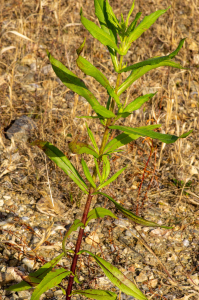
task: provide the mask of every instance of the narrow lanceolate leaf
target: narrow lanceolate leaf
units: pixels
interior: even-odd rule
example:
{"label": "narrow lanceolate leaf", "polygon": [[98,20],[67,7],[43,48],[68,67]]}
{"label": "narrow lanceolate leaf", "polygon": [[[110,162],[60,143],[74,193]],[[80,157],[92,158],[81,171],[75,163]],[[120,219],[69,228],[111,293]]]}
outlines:
{"label": "narrow lanceolate leaf", "polygon": [[105,118],[114,118],[116,117],[114,113],[108,110],[103,106],[101,105],[96,105],[98,106],[93,106],[93,110],[98,114]]}
{"label": "narrow lanceolate leaf", "polygon": [[101,207],[96,207],[98,208],[95,208],[89,212],[87,218],[85,226],[89,223],[90,220],[100,218],[104,218],[105,216],[109,216],[116,219],[118,218],[109,210]]}
{"label": "narrow lanceolate leaf", "polygon": [[111,129],[117,129],[123,131],[127,133],[134,134],[140,134],[140,136],[145,136],[150,137],[154,139],[157,139],[164,143],[168,144],[173,143],[178,139],[180,138],[184,138],[188,136],[192,131],[192,130],[186,133],[185,133],[179,137],[174,135],[164,134],[152,131],[146,129],[134,128],[122,126],[117,126],[118,125],[114,126],[110,126]]}
{"label": "narrow lanceolate leaf", "polygon": [[97,153],[99,153],[99,149],[95,140],[94,136],[92,132],[88,126],[86,122],[87,131],[90,139]]}
{"label": "narrow lanceolate leaf", "polygon": [[162,66],[168,66],[177,68],[182,69],[187,69],[181,66],[181,65],[170,60],[166,60],[164,61],[159,63],[155,65],[148,65],[144,66],[132,71],[130,75],[127,78],[120,86],[118,90],[118,91],[117,95],[119,96],[134,82],[139,78],[149,71],[153,69],[155,69]]}
{"label": "narrow lanceolate leaf", "polygon": [[99,157],[98,153],[94,150],[92,146],[88,145],[88,144],[83,142],[79,142],[75,139],[74,141],[71,141],[68,145],[72,153],[77,154],[84,154],[84,153],[92,155],[97,158]]}
{"label": "narrow lanceolate leaf", "polygon": [[53,69],[55,73],[58,77],[63,83],[66,86],[71,90],[78,94],[79,95],[85,98],[92,107],[95,105],[98,105],[99,103],[95,97],[87,88],[83,81],[80,79],[72,72],[67,68],[60,62],[56,59],[47,51],[48,56]]}
{"label": "narrow lanceolate leaf", "polygon": [[103,155],[102,159],[103,161],[103,167],[102,178],[102,182],[106,180],[109,175],[110,171],[110,163],[108,158],[107,155]]}
{"label": "narrow lanceolate leaf", "polygon": [[100,173],[99,166],[97,161],[94,156],[94,160],[96,169],[100,183],[102,183],[102,177]]}
{"label": "narrow lanceolate leaf", "polygon": [[135,18],[129,26],[126,32],[126,34],[128,37],[130,33],[133,32],[134,28],[135,29],[137,22],[139,19],[142,13],[140,12],[136,14]]}
{"label": "narrow lanceolate leaf", "polygon": [[[141,135],[137,134],[132,134],[122,133],[116,137],[107,144],[105,148],[104,153],[105,154],[112,152],[117,149],[129,143],[134,140],[138,139]],[[150,125],[142,127],[139,127],[143,129],[147,128],[147,130],[153,130],[153,129],[161,127],[161,124],[153,124],[155,125]]]}
{"label": "narrow lanceolate leaf", "polygon": [[69,237],[71,233],[75,231],[80,227],[84,228],[85,227],[83,223],[78,219],[76,219],[72,225],[68,230],[66,233],[62,242],[62,248],[64,252],[65,256],[67,253],[68,252],[71,250],[66,250],[65,246],[67,238]]}
{"label": "narrow lanceolate leaf", "polygon": [[156,21],[158,17],[159,17],[167,11],[170,7],[166,8],[168,9],[163,10],[159,10],[153,13],[148,16],[144,17],[144,19],[140,23],[133,31],[129,36],[126,43],[126,49],[127,51],[130,47],[132,42],[139,38],[142,34],[144,32]]}
{"label": "narrow lanceolate leaf", "polygon": [[[106,4],[104,0],[94,0],[95,8],[95,13],[100,23],[100,25],[103,31],[110,35],[115,44],[116,46],[117,44],[117,35],[115,27],[109,22],[108,17],[108,16],[106,8]],[[113,51],[115,51],[114,48]]]}
{"label": "narrow lanceolate leaf", "polygon": [[130,295],[134,297],[139,300],[148,300],[148,298],[136,287],[134,283],[127,278],[120,270],[111,264],[100,257],[91,253],[91,252],[86,250],[82,250],[77,254],[80,254],[84,252],[89,253],[95,260],[101,268],[110,281],[116,286],[123,292],[128,295]]}
{"label": "narrow lanceolate leaf", "polygon": [[42,149],[49,158],[56,163],[58,167],[59,167],[76,183],[84,193],[88,194],[88,189],[84,181],[78,172],[67,157],[56,147],[53,145],[51,143],[39,140],[37,140],[30,144],[36,146],[37,146]]}
{"label": "narrow lanceolate leaf", "polygon": [[143,226],[152,227],[159,227],[167,229],[172,229],[172,227],[164,226],[165,225],[160,225],[156,223],[146,220],[134,214],[130,211],[126,209],[113,199],[113,198],[106,194],[101,192],[97,193],[100,194],[106,197],[113,202],[117,209],[121,211],[125,216],[134,222]]}
{"label": "narrow lanceolate leaf", "polygon": [[106,7],[106,11],[108,18],[109,22],[114,26],[112,27],[118,28],[116,27],[120,26],[119,22],[114,13],[112,9],[112,8],[108,2],[107,0],[105,3]]}
{"label": "narrow lanceolate leaf", "polygon": [[112,182],[117,179],[117,178],[127,167],[127,166],[123,168],[116,173],[108,180],[100,185],[97,189],[98,190],[99,190],[110,184]]}
{"label": "narrow lanceolate leaf", "polygon": [[115,43],[111,36],[102,29],[97,26],[96,24],[91,21],[87,19],[81,15],[81,21],[85,28],[90,32],[92,36],[98,40],[104,45],[108,46],[114,49],[120,54],[121,54],[120,50],[119,49]]}
{"label": "narrow lanceolate leaf", "polygon": [[99,290],[89,289],[87,290],[76,290],[71,293],[74,294],[79,294],[91,299],[102,300],[116,300],[118,295],[113,292],[103,290]]}
{"label": "narrow lanceolate leaf", "polygon": [[106,89],[110,96],[114,98],[119,108],[121,105],[119,98],[115,93],[113,88],[110,85],[108,80],[102,72],[101,72],[88,61],[84,58],[81,56],[80,55],[76,61],[76,62],[79,68],[86,74],[94,78]]}
{"label": "narrow lanceolate leaf", "polygon": [[7,290],[12,291],[20,291],[29,289],[38,285],[42,280],[52,269],[61,259],[64,255],[64,253],[62,253],[49,262],[45,264],[39,269],[35,272],[31,273],[29,273],[29,275],[25,277],[23,281],[8,288]]}
{"label": "narrow lanceolate leaf", "polygon": [[120,115],[125,118],[129,116],[133,111],[137,110],[146,102],[153,97],[156,93],[150,93],[152,94],[147,94],[143,96],[137,98],[125,107],[125,108],[121,114],[118,114],[118,116]]}
{"label": "narrow lanceolate leaf", "polygon": [[160,57],[156,57],[148,59],[138,63],[132,65],[128,67],[122,69],[119,73],[126,72],[132,70],[134,70],[147,65],[155,65],[160,63],[166,60],[168,60],[174,58],[178,53],[182,47],[184,43],[185,39],[185,38],[181,40],[176,50],[171,53],[171,54],[164,56]]}
{"label": "narrow lanceolate leaf", "polygon": [[131,9],[130,9],[125,23],[126,27],[128,26],[129,19],[134,9],[135,0],[134,0],[132,4]]}
{"label": "narrow lanceolate leaf", "polygon": [[81,162],[83,169],[85,175],[87,179],[90,183],[92,186],[92,187],[96,188],[96,186],[95,182],[94,182],[89,170],[89,169],[86,163],[82,157]]}
{"label": "narrow lanceolate leaf", "polygon": [[63,268],[62,268],[49,272],[46,276],[41,282],[35,289],[32,295],[31,300],[39,300],[41,295],[48,290],[58,285],[62,280],[64,278],[72,273],[71,271],[68,271]]}
{"label": "narrow lanceolate leaf", "polygon": [[[108,17],[106,11],[105,5],[105,1],[103,0],[94,0],[95,8],[95,13],[98,18],[101,27],[103,31],[110,35],[115,44],[116,46],[117,44],[117,33],[113,25],[108,22]],[[114,68],[117,73],[119,69],[118,59],[117,58],[117,54],[116,50],[108,46],[107,46],[109,53],[110,53]],[[107,24],[108,23],[110,24]]]}

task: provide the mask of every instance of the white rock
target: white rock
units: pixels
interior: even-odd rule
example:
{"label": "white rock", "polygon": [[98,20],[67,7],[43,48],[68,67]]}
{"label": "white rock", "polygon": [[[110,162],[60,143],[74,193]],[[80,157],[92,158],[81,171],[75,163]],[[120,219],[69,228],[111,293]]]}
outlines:
{"label": "white rock", "polygon": [[186,248],[187,247],[189,246],[189,242],[186,238],[183,242],[183,244]]}
{"label": "white rock", "polygon": [[33,269],[35,263],[34,260],[31,260],[27,258],[24,258],[22,261],[25,265],[31,269]]}
{"label": "white rock", "polygon": [[31,296],[30,292],[26,291],[18,291],[18,296],[19,294],[20,299],[24,299],[28,300],[32,297]]}
{"label": "white rock", "polygon": [[2,198],[0,201],[0,206],[1,208],[4,204],[4,200]]}
{"label": "white rock", "polygon": [[2,197],[6,200],[10,200],[11,198],[11,196],[7,196],[5,195]]}
{"label": "white rock", "polygon": [[199,63],[199,54],[195,54],[193,57],[193,63],[198,65]]}
{"label": "white rock", "polygon": [[118,219],[114,221],[114,224],[121,227],[125,228],[130,225],[130,221],[127,219],[119,219],[118,217]]}

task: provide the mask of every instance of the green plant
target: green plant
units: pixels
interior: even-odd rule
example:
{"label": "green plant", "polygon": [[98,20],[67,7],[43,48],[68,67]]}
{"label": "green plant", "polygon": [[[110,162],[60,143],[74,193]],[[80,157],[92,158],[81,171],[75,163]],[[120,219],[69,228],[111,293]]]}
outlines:
{"label": "green plant", "polygon": [[[38,299],[47,290],[55,286],[61,287],[68,300],[76,293],[94,299],[116,299],[117,295],[113,292],[101,290],[72,290],[73,281],[80,283],[76,274],[76,267],[78,258],[82,253],[87,252],[101,268],[110,281],[123,292],[140,300],[147,300],[146,296],[128,279],[115,267],[97,255],[85,250],[80,250],[84,229],[91,219],[102,218],[106,216],[117,218],[111,211],[104,208],[95,208],[90,211],[90,206],[94,195],[101,195],[110,200],[121,213],[134,222],[145,226],[160,227],[169,229],[173,227],[164,226],[142,219],[126,209],[110,196],[101,191],[105,187],[115,180],[127,167],[127,165],[108,179],[111,170],[110,165],[110,158],[113,153],[121,151],[121,147],[140,137],[147,137],[155,139],[167,144],[173,143],[179,138],[185,138],[192,132],[190,131],[178,137],[174,135],[162,134],[153,130],[162,127],[158,124],[134,128],[118,125],[118,121],[129,116],[155,95],[153,93],[138,97],[128,104],[122,103],[120,97],[132,83],[150,70],[163,66],[168,66],[183,69],[181,65],[171,60],[176,56],[183,45],[185,39],[181,40],[176,50],[167,56],[156,57],[128,66],[123,65],[123,58],[127,53],[133,42],[155,22],[158,17],[165,13],[168,9],[157,11],[146,17],[137,25],[141,13],[137,13],[134,20],[129,24],[129,20],[134,8],[134,1],[125,22],[122,13],[120,23],[108,2],[103,0],[94,0],[95,6],[95,12],[101,27],[85,18],[81,10],[81,21],[84,26],[91,34],[95,38],[108,48],[117,77],[114,89],[110,84],[107,78],[95,67],[81,55],[84,46],[85,40],[77,51],[78,57],[76,61],[77,65],[82,72],[94,78],[107,90],[108,96],[106,107],[100,104],[81,79],[80,79],[47,51],[48,56],[55,73],[68,88],[85,98],[91,106],[97,116],[81,116],[81,118],[89,118],[101,123],[104,129],[104,134],[99,148],[92,130],[87,126],[87,132],[92,144],[79,142],[77,136],[69,145],[71,152],[78,154],[87,154],[92,156],[95,164],[92,175],[90,172],[86,162],[82,157],[81,161],[82,167],[87,183],[85,181],[70,161],[58,148],[46,141],[36,140],[32,144],[42,149],[49,158],[57,164],[78,186],[83,193],[87,194],[87,200],[81,221],[77,219],[66,233],[62,244],[63,252],[58,256],[35,272],[28,275],[22,282],[9,288],[9,290],[16,291],[23,290],[35,287],[31,300]],[[53,269],[57,264],[69,252],[73,254],[73,259],[70,271],[63,268]],[[65,248],[66,241],[69,235],[79,228],[79,233],[75,250]],[[110,141],[109,135],[111,130],[119,130],[123,132]],[[62,279],[69,276],[67,289],[60,285]],[[130,70],[130,75],[120,84],[122,73]],[[73,202],[73,197],[71,193],[71,202]],[[121,42],[118,43],[118,36]]]}
{"label": "green plant", "polygon": [[191,187],[193,182],[190,180],[187,182],[182,181],[184,180],[178,180],[174,178],[173,180],[172,178],[172,184],[176,186],[178,189],[183,189],[183,194],[187,196],[188,194],[189,196],[189,193],[185,191],[188,189],[188,191]]}

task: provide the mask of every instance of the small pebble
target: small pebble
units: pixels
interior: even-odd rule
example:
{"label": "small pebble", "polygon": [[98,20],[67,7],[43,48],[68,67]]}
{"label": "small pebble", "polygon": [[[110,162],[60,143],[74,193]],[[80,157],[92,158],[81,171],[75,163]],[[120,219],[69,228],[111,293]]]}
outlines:
{"label": "small pebble", "polygon": [[34,260],[31,260],[27,258],[24,258],[22,261],[26,266],[32,269],[33,269],[35,263]]}
{"label": "small pebble", "polygon": [[189,242],[186,238],[183,242],[183,244],[186,248],[187,247],[189,246]]}
{"label": "small pebble", "polygon": [[29,217],[22,217],[21,219],[24,221],[28,221],[29,219]]}
{"label": "small pebble", "polygon": [[130,225],[130,221],[127,219],[118,219],[114,221],[114,224],[118,226],[126,228],[126,227]]}
{"label": "small pebble", "polygon": [[4,200],[2,198],[0,201],[0,206],[1,208],[4,204]]}
{"label": "small pebble", "polygon": [[6,200],[10,200],[11,198],[11,196],[7,196],[5,195],[2,197]]}

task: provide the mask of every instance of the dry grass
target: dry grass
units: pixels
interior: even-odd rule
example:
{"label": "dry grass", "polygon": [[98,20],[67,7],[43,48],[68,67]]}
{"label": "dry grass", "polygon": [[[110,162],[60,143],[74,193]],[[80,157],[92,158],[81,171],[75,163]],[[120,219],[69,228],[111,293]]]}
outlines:
{"label": "dry grass", "polygon": [[[114,85],[116,76],[105,48],[96,41],[92,37],[83,27],[80,22],[79,10],[83,6],[84,16],[94,21],[94,8],[93,1],[50,1],[46,0],[32,1],[24,1],[8,0],[2,2],[0,10],[1,34],[0,65],[0,103],[1,145],[8,153],[12,153],[12,146],[4,134],[12,121],[23,115],[27,115],[33,118],[37,124],[38,128],[35,135],[31,137],[30,142],[37,138],[49,141],[54,144],[70,157],[77,169],[81,171],[78,157],[69,154],[68,141],[77,134],[83,142],[88,139],[85,128],[84,120],[75,118],[80,115],[88,115],[92,113],[91,109],[85,100],[70,94],[69,90],[58,81],[50,66],[45,51],[45,47],[59,60],[84,80],[86,84],[103,105],[107,99],[106,93],[93,79],[82,74],[75,64],[76,51],[86,36],[87,40],[83,55],[104,73]],[[168,194],[163,195],[164,190],[159,190],[159,194],[175,208],[176,213],[180,214],[179,205],[182,201],[190,201],[184,197],[183,191],[188,181],[192,181],[192,188],[191,193],[195,193],[199,180],[199,137],[198,133],[199,125],[199,76],[198,61],[199,37],[198,33],[199,5],[198,0],[172,1],[149,0],[145,1],[135,1],[135,12],[142,11],[143,15],[147,15],[158,9],[164,9],[171,4],[171,8],[167,13],[160,17],[156,23],[134,43],[126,59],[129,65],[157,55],[165,55],[173,51],[177,46],[181,38],[187,37],[185,45],[175,59],[190,70],[170,69],[166,67],[153,70],[135,82],[122,99],[129,102],[141,95],[151,92],[158,91],[153,100],[145,105],[145,110],[141,109],[124,122],[125,126],[142,126],[155,123],[162,124],[162,132],[179,135],[193,128],[193,134],[186,139],[181,139],[173,145],[163,145],[154,141],[154,147],[158,146],[145,167],[151,151],[151,142],[139,140],[129,145],[124,153],[115,155],[112,160],[114,172],[129,162],[130,166],[123,178],[119,178],[115,184],[111,186],[111,191],[122,200],[126,195],[134,210],[141,206],[140,214],[151,205],[147,203],[147,198],[163,184]],[[7,162],[8,172],[1,168],[1,175],[2,184],[7,181],[6,173],[11,179],[14,192],[38,197],[44,189],[49,193],[48,183],[50,182],[53,196],[63,197],[69,207],[71,192],[74,199],[79,201],[81,197],[75,185],[66,178],[49,160],[46,162],[44,157],[39,150],[31,149],[24,145],[16,144],[21,154],[24,158],[24,165],[13,168],[9,167],[15,162]],[[113,6],[115,13],[119,18],[121,12],[126,16],[130,7],[130,1],[109,1]],[[96,134],[96,140],[100,144],[103,128],[98,124],[88,120],[88,124]],[[183,180],[183,186],[174,188],[176,195],[172,195],[171,179]],[[192,209],[197,211],[199,202],[195,197],[195,205],[192,201]],[[19,173],[22,178],[27,177],[25,184],[19,177]],[[93,167],[93,161],[88,161],[89,166]],[[6,189],[6,184],[1,189]]]}

